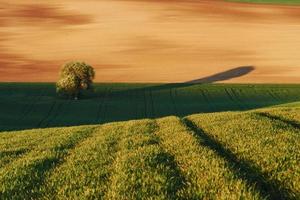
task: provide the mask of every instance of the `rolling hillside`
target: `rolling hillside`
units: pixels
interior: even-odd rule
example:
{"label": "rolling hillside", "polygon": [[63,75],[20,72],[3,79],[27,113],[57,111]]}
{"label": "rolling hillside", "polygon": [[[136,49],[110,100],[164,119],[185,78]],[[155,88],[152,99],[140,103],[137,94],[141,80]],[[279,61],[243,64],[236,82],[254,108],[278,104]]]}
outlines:
{"label": "rolling hillside", "polygon": [[299,85],[293,85],[275,84],[271,85],[261,84],[197,84],[193,83],[177,84],[127,84],[123,83],[95,84],[95,95],[84,96],[78,101],[57,99],[55,92],[55,86],[51,83],[47,84],[27,83],[20,84],[8,83],[0,83],[0,131],[9,130],[18,130],[38,128],[95,124],[119,121],[148,118],[155,118],[173,115],[181,117],[192,114],[213,112],[246,110],[272,106],[300,101],[300,89]]}
{"label": "rolling hillside", "polygon": [[[300,200],[300,0],[92,0],[88,1],[68,0],[35,1],[11,0],[0,2],[0,200],[253,200]],[[64,99],[62,93],[68,94]]]}
{"label": "rolling hillside", "polygon": [[172,116],[154,119],[146,119],[97,125],[62,128],[52,128],[5,132],[0,133],[0,193],[1,199],[140,199],[199,199],[203,198],[212,199],[300,199],[300,133],[300,108],[276,108],[241,112],[228,112],[201,114],[197,114],[181,118]]}

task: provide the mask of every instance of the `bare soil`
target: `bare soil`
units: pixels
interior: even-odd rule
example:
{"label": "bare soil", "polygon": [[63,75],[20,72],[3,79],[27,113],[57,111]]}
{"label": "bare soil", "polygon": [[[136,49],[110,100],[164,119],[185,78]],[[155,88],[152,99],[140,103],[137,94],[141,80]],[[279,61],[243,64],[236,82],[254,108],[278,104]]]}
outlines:
{"label": "bare soil", "polygon": [[212,80],[216,82],[254,83],[300,83],[300,6],[264,5],[235,3],[212,0],[94,0],[82,1],[78,0],[52,1],[45,0],[37,3],[33,0],[24,1],[18,0],[12,0],[7,3],[0,3],[0,81],[27,82],[57,81],[59,68],[65,62],[71,60],[83,60],[96,68],[96,82],[189,82],[197,80]]}

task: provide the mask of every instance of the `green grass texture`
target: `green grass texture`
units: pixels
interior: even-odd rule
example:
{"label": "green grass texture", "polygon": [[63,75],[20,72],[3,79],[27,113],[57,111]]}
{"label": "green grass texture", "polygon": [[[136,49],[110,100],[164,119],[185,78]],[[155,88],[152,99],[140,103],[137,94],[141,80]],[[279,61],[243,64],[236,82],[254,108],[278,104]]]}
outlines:
{"label": "green grass texture", "polygon": [[273,108],[243,111],[195,114],[184,117],[171,116],[153,119],[144,119],[93,125],[57,128],[51,128],[4,132],[0,133],[0,199],[132,199],[271,199],[300,199],[300,193],[300,133],[300,108],[294,107]]}

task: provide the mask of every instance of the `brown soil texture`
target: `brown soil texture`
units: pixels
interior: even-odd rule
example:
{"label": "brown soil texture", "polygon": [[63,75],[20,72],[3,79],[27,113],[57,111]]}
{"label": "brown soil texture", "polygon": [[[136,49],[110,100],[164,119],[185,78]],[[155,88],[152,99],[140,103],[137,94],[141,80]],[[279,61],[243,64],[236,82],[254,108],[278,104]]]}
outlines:
{"label": "brown soil texture", "polygon": [[226,2],[215,0],[90,0],[83,1],[77,0],[53,0],[33,1],[12,0],[5,3],[0,3],[0,82],[50,82],[57,80],[60,66],[67,61],[76,60],[84,61],[95,67],[96,73],[96,82],[191,82],[209,80],[213,82],[254,83],[300,83],[300,6],[264,5]]}

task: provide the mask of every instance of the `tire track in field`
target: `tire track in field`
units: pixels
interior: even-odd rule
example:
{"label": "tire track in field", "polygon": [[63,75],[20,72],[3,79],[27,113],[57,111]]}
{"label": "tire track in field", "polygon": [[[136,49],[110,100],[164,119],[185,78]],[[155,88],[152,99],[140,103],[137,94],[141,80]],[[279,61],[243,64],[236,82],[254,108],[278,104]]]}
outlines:
{"label": "tire track in field", "polygon": [[227,95],[232,102],[236,103],[235,99],[233,97],[230,93],[228,89],[226,88],[224,89]]}
{"label": "tire track in field", "polygon": [[128,107],[132,109],[130,109],[132,113],[132,115],[131,113],[132,118],[136,120],[139,119],[138,114],[138,101],[137,94],[136,90],[130,90],[127,92],[129,101],[128,103]]}
{"label": "tire track in field", "polygon": [[270,93],[273,94],[274,97],[280,101],[278,102],[284,102],[285,100],[286,99],[282,98],[281,93],[282,95],[282,91],[280,88],[279,93],[278,95],[278,91],[274,90],[275,89],[270,89]]}
{"label": "tire track in field", "polygon": [[242,110],[247,109],[247,106],[245,106],[245,101],[241,99],[241,96],[239,95],[237,91],[239,91],[239,89],[236,89],[232,88],[229,90],[231,90],[233,95],[237,101],[238,103],[239,101],[239,104]]}
{"label": "tire track in field", "polygon": [[[129,108],[132,108],[130,109],[132,113],[133,114],[129,114],[133,117],[132,118],[136,120],[137,118],[138,120],[138,102],[137,95],[135,90],[128,90],[127,92],[127,96],[129,100],[128,105]],[[132,105],[133,103],[133,107]]]}
{"label": "tire track in field", "polygon": [[297,97],[293,95],[291,97],[291,94],[288,89],[283,89],[284,96],[287,97],[289,97],[285,99],[291,100],[292,98],[293,102],[295,100],[300,100],[298,99],[297,98]]}
{"label": "tire track in field", "polygon": [[45,122],[43,121],[46,121],[51,114],[57,102],[57,100],[54,100],[51,105],[50,108],[44,117],[37,123],[37,127],[41,128],[43,123]]}
{"label": "tire track in field", "polygon": [[45,127],[55,126],[58,126],[58,123],[55,123],[55,122],[59,116],[60,114],[60,117],[63,116],[65,108],[70,106],[72,100],[70,99],[66,100],[61,101],[57,107],[56,111],[54,113],[53,117],[49,119],[47,125],[46,123]]}
{"label": "tire track in field", "polygon": [[136,90],[133,90],[131,93],[132,102],[130,102],[134,104],[133,109],[134,107],[134,114],[135,118],[133,119],[139,119],[139,113],[138,115],[139,111],[138,113],[139,107],[138,100],[137,95],[138,97],[137,92]]}
{"label": "tire track in field", "polygon": [[27,101],[31,102],[26,104],[25,105],[22,110],[20,116],[19,120],[22,120],[26,116],[29,111],[30,113],[31,108],[35,102],[35,101],[37,97],[36,95],[33,100],[30,98],[28,98],[32,96],[26,95],[26,98],[24,102],[29,102]]}
{"label": "tire track in field", "polygon": [[179,107],[180,107],[178,103],[179,102],[175,100],[178,100],[179,96],[178,95],[178,90],[176,87],[174,90],[174,100],[176,107],[177,114],[180,115],[180,113],[179,109],[180,111]]}
{"label": "tire track in field", "polygon": [[[200,103],[197,103],[197,107],[195,108],[199,110],[196,111],[199,113],[204,112],[208,112],[212,110],[211,105],[207,103],[207,101],[205,97],[201,88],[197,88],[196,93],[195,91],[197,102],[198,102]],[[203,106],[205,107],[203,110]]]}
{"label": "tire track in field", "polygon": [[[270,100],[268,91],[264,92],[263,95],[259,96],[255,95],[260,93],[258,89],[257,91],[257,88],[252,86],[253,87],[248,87],[246,92],[245,92],[247,96],[245,97],[247,97],[246,101],[249,102],[250,102],[250,104],[254,102],[258,102],[260,104]],[[272,97],[271,97],[272,99],[274,98]]]}
{"label": "tire track in field", "polygon": [[204,89],[200,89],[201,93],[201,94],[203,97],[205,101],[210,108],[211,113],[212,112],[216,110],[214,105],[212,103],[211,99],[210,99],[208,94],[208,90]]}
{"label": "tire track in field", "polygon": [[294,98],[291,100],[296,101],[300,101],[300,98],[298,94],[300,93],[300,90],[298,90],[296,95],[290,95],[294,93],[290,92],[293,90],[289,89],[291,88],[287,89],[288,96],[292,97],[291,96]]}
{"label": "tire track in field", "polygon": [[136,109],[136,119],[139,119],[143,117],[140,113],[140,108],[139,110],[140,106],[140,101],[139,94],[139,90],[134,90],[135,92],[134,91],[135,95]]}
{"label": "tire track in field", "polygon": [[154,103],[153,95],[153,91],[151,89],[147,91],[149,92],[150,107],[151,112],[150,116],[151,118],[155,118]]}
{"label": "tire track in field", "polygon": [[270,90],[272,91],[274,95],[273,96],[277,97],[278,100],[282,103],[287,102],[285,101],[290,100],[290,93],[285,90],[287,89],[281,88],[277,88],[279,89],[274,90],[276,89]]}
{"label": "tire track in field", "polygon": [[105,88],[104,95],[102,99],[100,94],[98,95],[99,101],[99,102],[96,115],[95,123],[100,123],[100,119],[103,109],[104,109],[104,105],[105,99],[109,90],[111,89],[109,88]]}
{"label": "tire track in field", "polygon": [[45,93],[46,92],[42,90],[38,96],[34,96],[36,97],[31,101],[29,102],[32,102],[25,107],[27,107],[26,110],[25,109],[23,113],[22,111],[22,115],[19,120],[23,120],[31,113],[32,113],[34,108],[37,103],[41,100]]}
{"label": "tire track in field", "polygon": [[254,90],[255,92],[255,89],[247,87],[240,89],[235,89],[235,93],[237,96],[238,101],[242,104],[240,105],[246,105],[245,107],[250,107],[248,106],[247,106],[249,101],[249,100],[256,101],[260,101],[261,97],[255,96],[256,97],[251,96],[251,90]]}
{"label": "tire track in field", "polygon": [[289,90],[290,89],[284,89],[283,92],[285,98],[285,102],[289,100],[296,101],[300,100],[299,99],[299,96],[293,95],[292,94]]}
{"label": "tire track in field", "polygon": [[48,116],[47,119],[44,120],[44,125],[41,127],[45,128],[49,127],[50,124],[52,119],[53,118],[57,115],[56,114],[61,107],[62,106],[62,102],[58,102],[58,100],[52,111]]}
{"label": "tire track in field", "polygon": [[232,95],[232,90],[229,90],[229,88],[225,88],[225,91],[230,100],[236,105],[237,105],[237,106],[241,111],[242,109],[242,107],[239,102],[236,98],[236,97],[233,93]]}
{"label": "tire track in field", "polygon": [[279,93],[275,90],[273,89],[271,90],[272,92],[275,96],[276,98],[277,96],[277,100],[278,98],[280,102],[284,102],[285,99],[281,97],[283,96],[279,95],[281,94],[281,90],[280,89],[280,94],[277,94]]}
{"label": "tire track in field", "polygon": [[144,87],[143,89],[142,92],[143,90],[143,94],[144,108],[144,117],[147,118],[149,117],[148,114],[147,104],[148,105],[146,94],[146,90]]}
{"label": "tire track in field", "polygon": [[55,119],[58,115],[64,103],[64,102],[57,101],[57,103],[52,110],[52,111],[48,116],[48,118],[44,121],[45,125],[42,127],[46,128],[50,126],[51,122],[55,120]]}
{"label": "tire track in field", "polygon": [[273,92],[273,91],[268,89],[267,92],[270,97],[277,102],[281,102],[281,101]]}
{"label": "tire track in field", "polygon": [[177,107],[175,100],[175,98],[173,94],[173,91],[176,91],[176,87],[175,89],[171,88],[169,89],[169,93],[171,100],[171,104],[172,102],[174,112],[177,117],[179,115]]}
{"label": "tire track in field", "polygon": [[[107,92],[104,98],[101,110],[103,114],[102,119],[100,118],[99,123],[101,124],[107,122],[105,121],[107,117],[108,104],[111,92],[112,92],[112,88],[108,88],[107,91]],[[98,116],[100,117],[100,115]]]}

